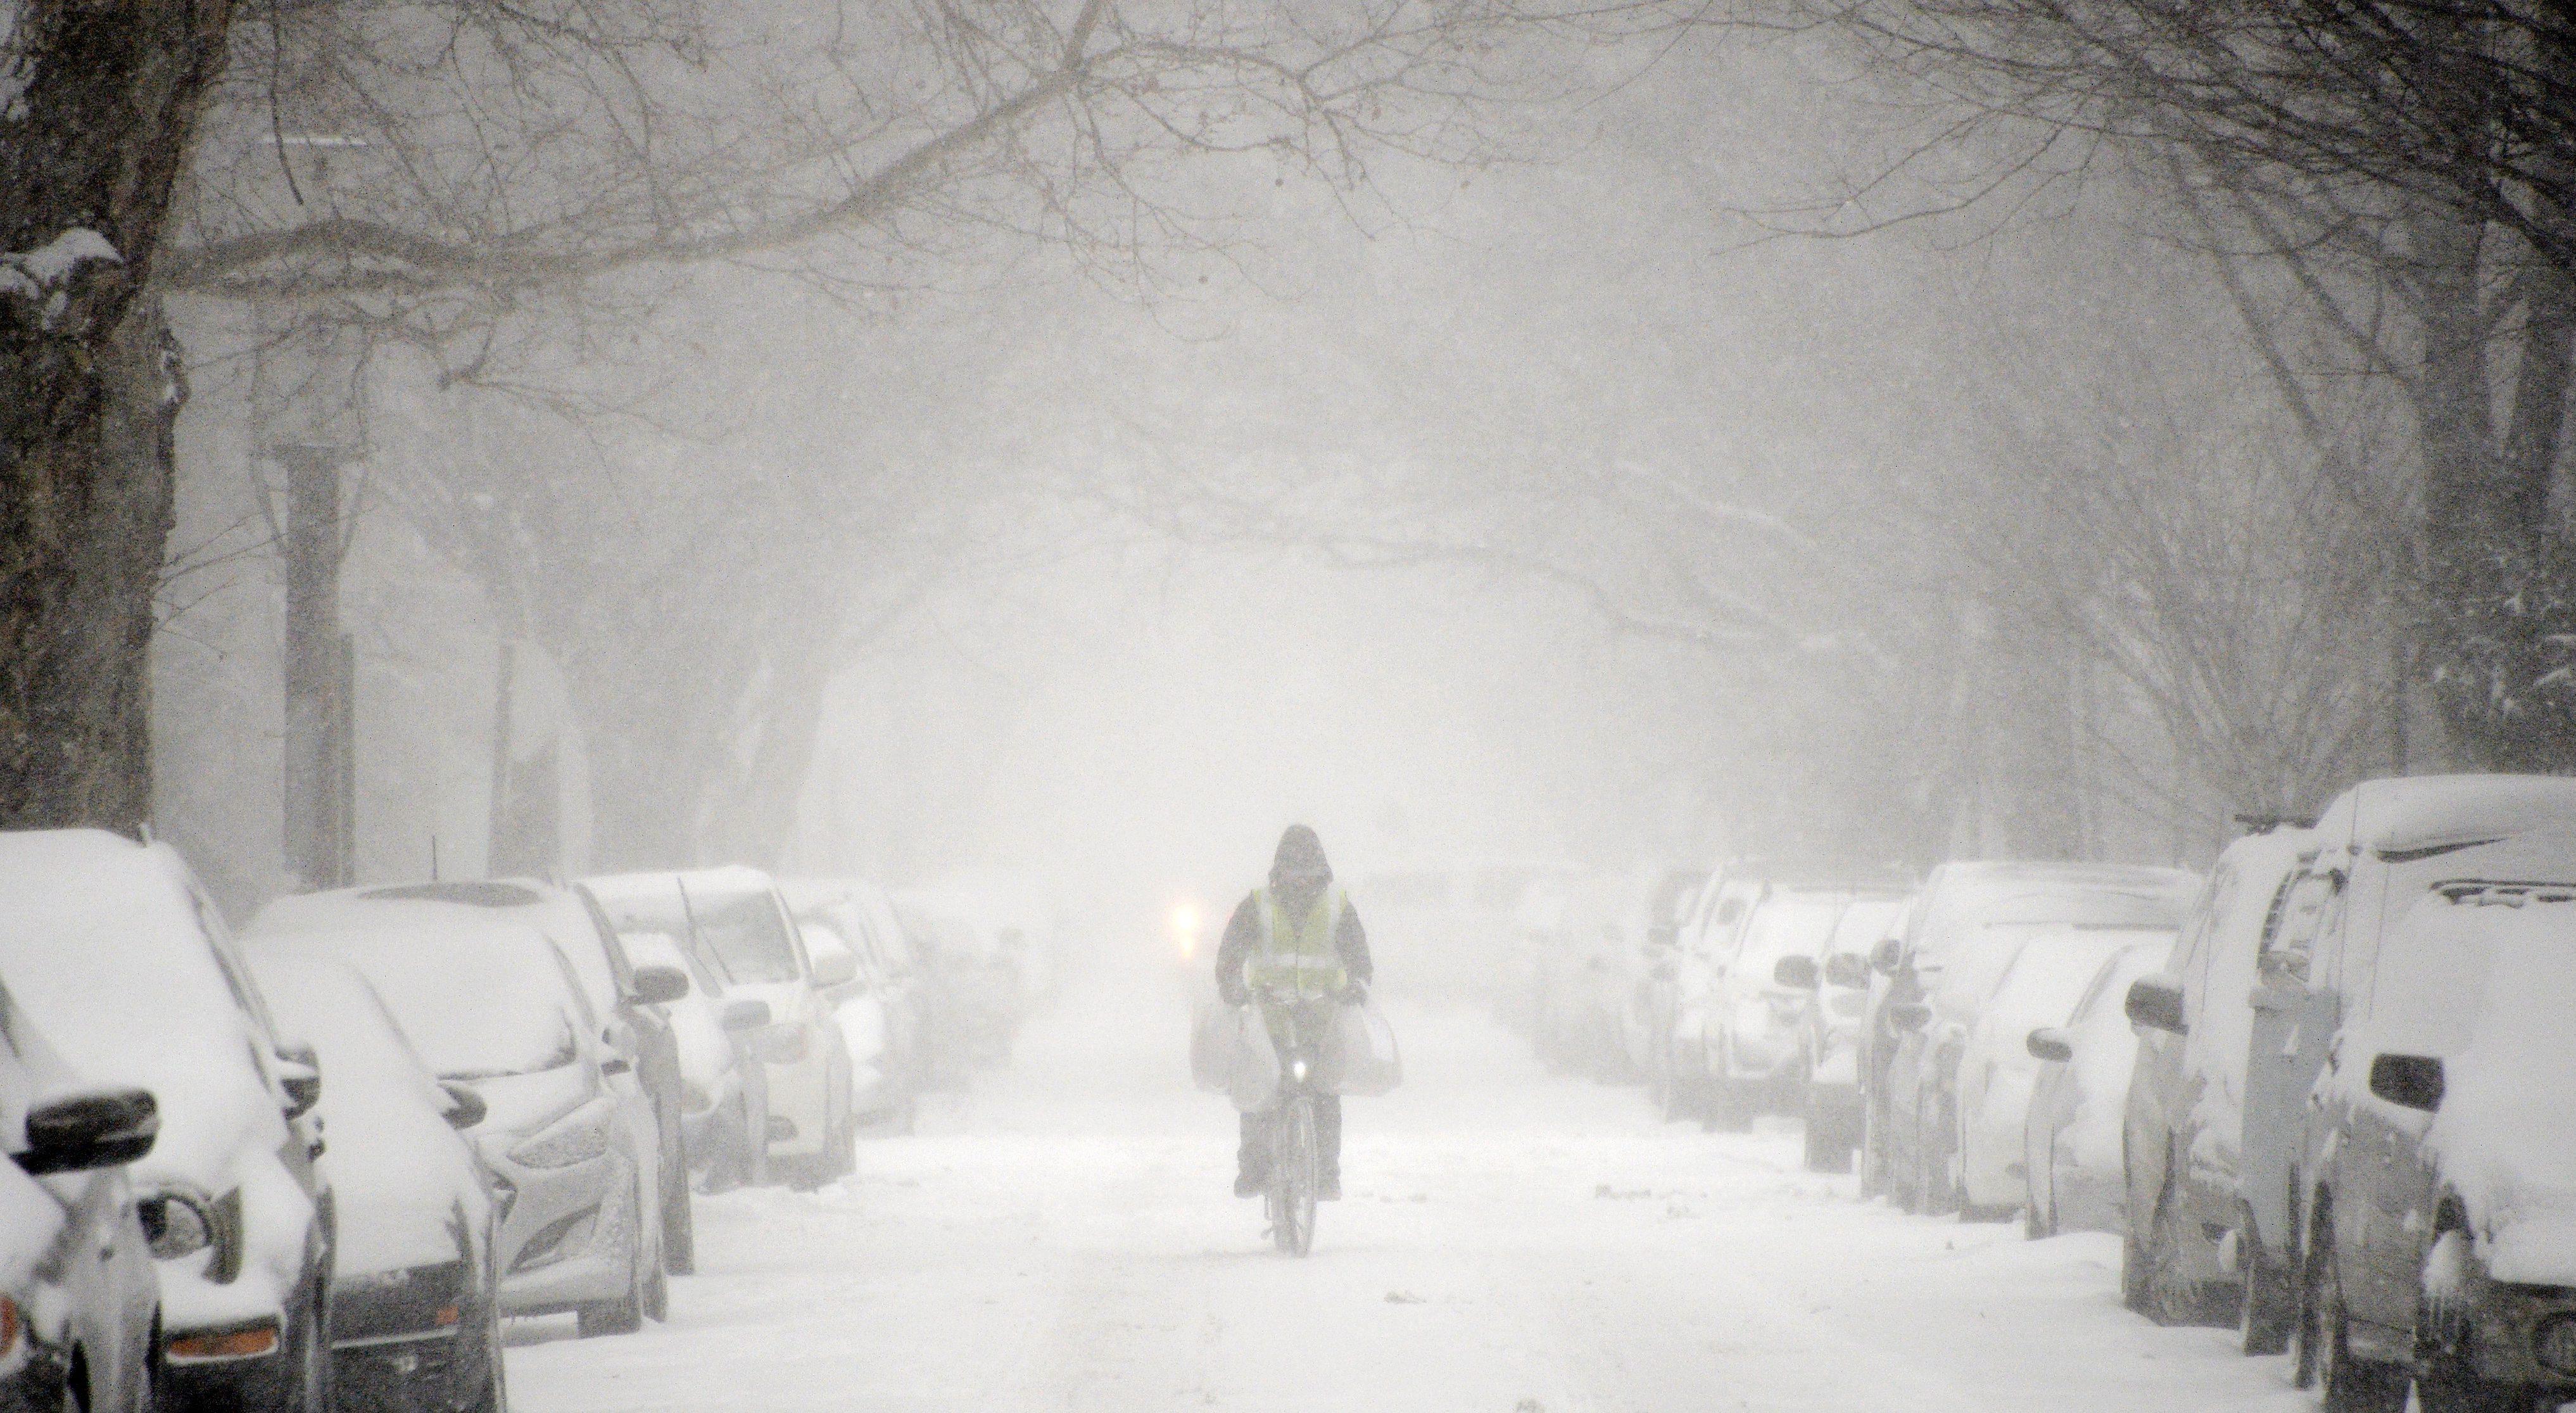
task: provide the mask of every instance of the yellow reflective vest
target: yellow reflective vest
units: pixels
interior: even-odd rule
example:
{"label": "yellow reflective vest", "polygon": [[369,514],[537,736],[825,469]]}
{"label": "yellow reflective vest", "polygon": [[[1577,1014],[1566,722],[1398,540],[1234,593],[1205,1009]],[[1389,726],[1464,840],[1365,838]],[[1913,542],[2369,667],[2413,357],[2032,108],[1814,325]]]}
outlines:
{"label": "yellow reflective vest", "polygon": [[1256,910],[1261,931],[1259,946],[1248,966],[1248,980],[1253,993],[1261,999],[1320,1000],[1338,996],[1348,981],[1334,937],[1348,898],[1338,885],[1327,885],[1302,917],[1290,917],[1268,886],[1255,890]]}

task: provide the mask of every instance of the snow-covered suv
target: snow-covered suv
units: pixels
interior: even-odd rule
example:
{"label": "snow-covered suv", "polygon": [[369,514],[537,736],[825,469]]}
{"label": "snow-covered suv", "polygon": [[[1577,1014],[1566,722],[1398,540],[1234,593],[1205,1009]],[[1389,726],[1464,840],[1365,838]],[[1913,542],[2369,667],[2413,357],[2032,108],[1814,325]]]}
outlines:
{"label": "snow-covered suv", "polygon": [[2316,1093],[2315,1209],[2306,1261],[2307,1346],[2337,1413],[2402,1409],[2410,1381],[2425,1413],[2526,1413],[2576,1398],[2576,1023],[2576,835],[2556,862],[2512,881],[2465,877],[2435,883],[2381,940],[2362,1003],[2337,1039]]}
{"label": "snow-covered suv", "polygon": [[323,1413],[330,1351],[327,1338],[334,1227],[327,1177],[316,1161],[324,1139],[312,1114],[322,1084],[308,1054],[289,1054],[215,907],[174,850],[86,829],[0,833],[0,977],[71,1068],[92,1084],[148,1089],[158,1100],[159,1138],[130,1169],[159,1271],[163,1320],[161,1407],[166,1410],[296,1410]]}

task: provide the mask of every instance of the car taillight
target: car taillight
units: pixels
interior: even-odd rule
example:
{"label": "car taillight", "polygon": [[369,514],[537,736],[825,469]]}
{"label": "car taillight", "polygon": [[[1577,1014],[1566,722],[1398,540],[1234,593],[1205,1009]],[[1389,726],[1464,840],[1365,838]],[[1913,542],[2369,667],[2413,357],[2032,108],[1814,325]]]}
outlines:
{"label": "car taillight", "polygon": [[21,1308],[13,1298],[0,1295],[0,1363],[13,1364],[22,1352],[22,1342],[25,1337],[25,1325]]}
{"label": "car taillight", "polygon": [[169,1359],[180,1362],[236,1359],[264,1356],[275,1352],[279,1345],[277,1324],[265,1322],[224,1330],[174,1336],[167,1341],[166,1352]]}

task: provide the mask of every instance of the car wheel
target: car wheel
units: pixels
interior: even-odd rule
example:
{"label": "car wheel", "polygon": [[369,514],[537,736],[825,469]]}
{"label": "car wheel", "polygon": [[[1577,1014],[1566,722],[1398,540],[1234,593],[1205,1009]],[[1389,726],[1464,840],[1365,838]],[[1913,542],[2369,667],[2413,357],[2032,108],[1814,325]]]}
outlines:
{"label": "car wheel", "polygon": [[666,1262],[656,1262],[649,1271],[642,1301],[643,1314],[655,1322],[667,1322],[669,1311],[669,1275]]}
{"label": "car wheel", "polygon": [[2415,1379],[2414,1390],[2421,1413],[2539,1413],[2543,1409],[2556,1409],[2561,1401],[2553,1394],[2544,1398],[2541,1392],[2527,1386],[2485,1379],[2449,1358],[2442,1358]]}
{"label": "car wheel", "polygon": [[2351,1354],[2347,1333],[2348,1323],[2340,1293],[2339,1264],[2329,1244],[2321,1264],[2323,1278],[2316,1302],[2320,1334],[2322,1405],[2326,1413],[2403,1413],[2409,1392],[2409,1373],[2401,1366],[2359,1359]]}
{"label": "car wheel", "polygon": [[2288,1350],[2297,1309],[2290,1274],[2268,1259],[2256,1237],[2250,1218],[2240,1216],[2234,1243],[2244,1273],[2238,1311],[2239,1345],[2245,1355],[2278,1355]]}
{"label": "car wheel", "polygon": [[2185,1274],[2178,1230],[2177,1197],[2169,1177],[2158,1198],[2146,1247],[2147,1314],[2157,1325],[2184,1326],[2202,1323],[2207,1301],[2204,1291]]}
{"label": "car wheel", "polygon": [[1810,1111],[1805,1122],[1803,1161],[1806,1171],[1822,1173],[1849,1173],[1853,1167],[1853,1148],[1845,1121],[1820,1115]]}
{"label": "car wheel", "polygon": [[694,1232],[691,1190],[676,1108],[666,1116],[656,1111],[661,1152],[660,1185],[664,1269],[672,1275],[687,1275],[694,1271]]}
{"label": "car wheel", "polygon": [[658,1252],[638,1252],[638,1258],[631,1263],[629,1288],[623,1297],[614,1301],[593,1303],[577,1307],[577,1336],[583,1338],[634,1333],[642,1328],[647,1312],[649,1290],[652,1282],[663,1278]]}
{"label": "car wheel", "polygon": [[2121,1302],[2125,1308],[2139,1314],[2148,1314],[2150,1302],[2150,1263],[2145,1247],[2131,1231],[2124,1231],[2122,1238],[2122,1257],[2120,1271]]}
{"label": "car wheel", "polygon": [[499,1314],[496,1295],[487,1296],[484,1330],[485,1355],[479,1386],[464,1409],[464,1413],[507,1413],[507,1405],[504,1343],[501,1332],[502,1318]]}
{"label": "car wheel", "polygon": [[331,1354],[326,1315],[320,1299],[309,1300],[298,1322],[297,1376],[301,1385],[299,1392],[306,1413],[332,1413]]}

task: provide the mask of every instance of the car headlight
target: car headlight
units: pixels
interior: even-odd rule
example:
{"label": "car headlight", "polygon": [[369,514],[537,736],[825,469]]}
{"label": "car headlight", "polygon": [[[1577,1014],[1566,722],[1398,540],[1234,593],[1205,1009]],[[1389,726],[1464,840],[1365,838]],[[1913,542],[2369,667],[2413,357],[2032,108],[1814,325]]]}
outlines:
{"label": "car headlight", "polygon": [[2544,1320],[2534,1333],[2534,1353],[2538,1363],[2553,1373],[2565,1376],[2576,1376],[2576,1314],[2561,1313]]}
{"label": "car headlight", "polygon": [[214,1246],[219,1239],[219,1218],[213,1206],[191,1193],[167,1191],[150,1195],[137,1202],[137,1215],[146,1235],[150,1253],[157,1260],[172,1260],[190,1256]]}
{"label": "car headlight", "polygon": [[579,1108],[508,1151],[510,1158],[524,1166],[540,1168],[562,1167],[595,1159],[608,1153],[614,1108],[606,1101],[594,1101]]}

